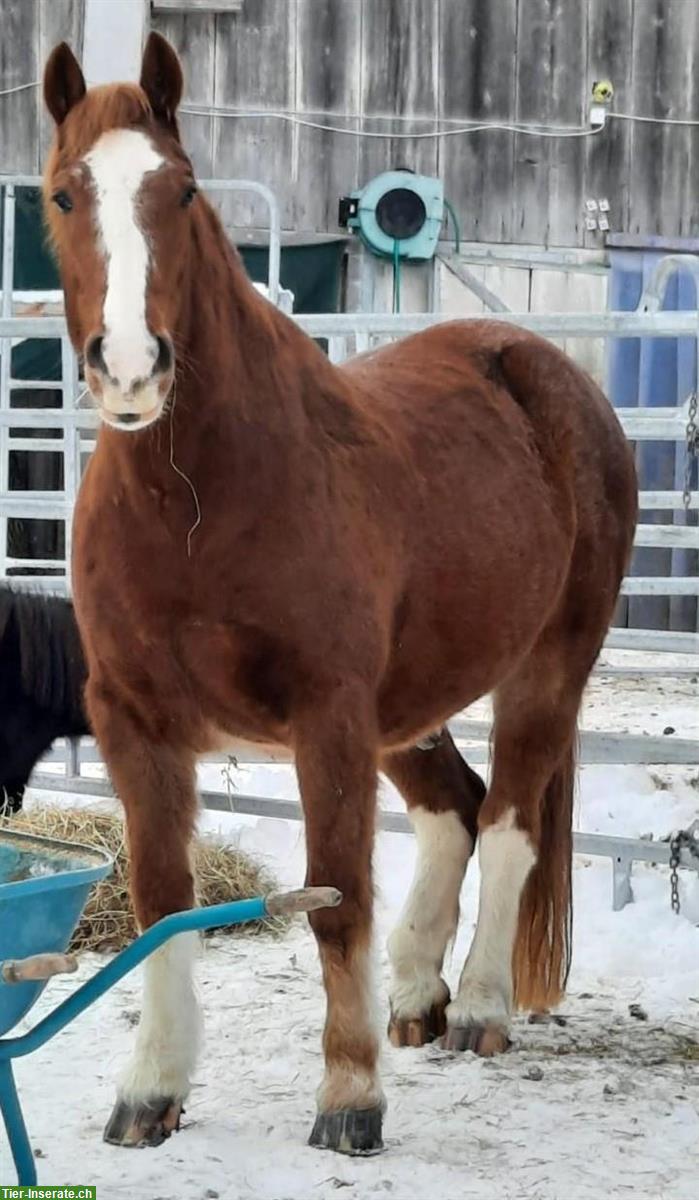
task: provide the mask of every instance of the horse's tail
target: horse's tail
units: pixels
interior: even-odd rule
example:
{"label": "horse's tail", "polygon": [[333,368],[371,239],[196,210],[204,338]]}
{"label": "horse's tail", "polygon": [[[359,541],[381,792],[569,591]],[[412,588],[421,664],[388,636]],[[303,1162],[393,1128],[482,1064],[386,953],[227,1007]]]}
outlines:
{"label": "horse's tail", "polygon": [[531,1011],[543,1011],[555,1006],[562,997],[570,969],[572,933],[572,831],[577,739],[576,734],[550,780],[543,797],[538,858],[524,888],[520,904],[518,927],[513,954],[513,979],[515,1004],[518,1008]]}

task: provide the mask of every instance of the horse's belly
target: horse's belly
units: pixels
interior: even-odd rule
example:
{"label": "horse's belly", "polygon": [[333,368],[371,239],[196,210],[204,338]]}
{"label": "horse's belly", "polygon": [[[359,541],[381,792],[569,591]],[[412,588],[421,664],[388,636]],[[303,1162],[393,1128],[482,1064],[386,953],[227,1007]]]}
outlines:
{"label": "horse's belly", "polygon": [[286,742],[271,739],[262,734],[258,737],[243,736],[209,724],[204,733],[205,746],[202,754],[209,755],[226,754],[247,762],[255,761],[259,758],[266,760],[271,758],[276,762],[285,763],[294,759],[291,750]]}
{"label": "horse's belly", "polygon": [[518,578],[516,572],[503,569],[497,582],[489,581],[486,572],[478,583],[463,565],[452,571],[435,572],[432,589],[416,588],[408,600],[404,625],[396,631],[393,649],[379,697],[379,720],[383,739],[387,744],[408,743],[494,690],[527,655],[556,608],[563,574],[560,562],[552,570],[538,571],[533,565],[527,578]]}

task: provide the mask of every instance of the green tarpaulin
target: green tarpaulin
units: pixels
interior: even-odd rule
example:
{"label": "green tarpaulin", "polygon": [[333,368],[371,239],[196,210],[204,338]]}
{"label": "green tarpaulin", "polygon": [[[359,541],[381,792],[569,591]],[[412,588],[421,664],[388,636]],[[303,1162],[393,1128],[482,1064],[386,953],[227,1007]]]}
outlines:
{"label": "green tarpaulin", "polygon": [[[341,286],[342,264],[347,240],[343,238],[326,238],[308,242],[294,241],[281,247],[280,281],[282,286],[294,294],[294,311],[301,314],[318,313],[331,313],[339,311]],[[268,283],[268,246],[244,244],[238,247],[249,275],[256,282]]]}

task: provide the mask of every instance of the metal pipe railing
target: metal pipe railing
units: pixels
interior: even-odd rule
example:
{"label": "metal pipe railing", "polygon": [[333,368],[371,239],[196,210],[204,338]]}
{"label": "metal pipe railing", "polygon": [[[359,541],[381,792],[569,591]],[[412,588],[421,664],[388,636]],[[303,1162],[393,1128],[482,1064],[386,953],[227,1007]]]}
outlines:
{"label": "metal pipe railing", "polygon": [[687,254],[669,254],[660,259],[645,286],[636,311],[642,313],[656,313],[660,310],[670,279],[681,271],[686,271],[692,278],[695,285],[697,304],[699,309],[699,256]]}

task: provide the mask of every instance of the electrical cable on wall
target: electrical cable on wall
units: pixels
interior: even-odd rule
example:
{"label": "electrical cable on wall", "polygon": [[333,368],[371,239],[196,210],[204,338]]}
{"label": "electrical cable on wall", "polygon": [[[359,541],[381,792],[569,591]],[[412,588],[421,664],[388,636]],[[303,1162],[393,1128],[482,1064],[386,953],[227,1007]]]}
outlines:
{"label": "electrical cable on wall", "polygon": [[[467,124],[458,124],[456,128],[414,132],[365,131],[313,121],[290,112],[276,111],[250,111],[230,109],[213,106],[183,104],[180,111],[189,115],[239,119],[251,118],[256,119],[266,118],[282,121],[300,127],[363,139],[404,140],[410,141],[447,138],[492,130],[534,136],[557,138],[593,137],[600,130],[588,127],[549,126],[532,123],[506,122],[478,122]],[[431,118],[385,118],[390,120],[417,121],[427,121]]]}
{"label": "electrical cable on wall", "polygon": [[[560,138],[592,136],[599,132],[599,128],[586,126],[577,127],[540,124],[535,122],[463,121],[456,123],[456,128],[413,132],[365,131],[313,121],[292,111],[250,111],[237,108],[194,104],[182,104],[181,111],[190,115],[206,116],[237,119],[250,118],[259,119],[266,118],[284,121],[299,126],[359,138],[398,140],[418,140],[434,138],[444,138],[491,130],[533,136]],[[699,126],[699,119],[655,117],[609,111],[606,118],[666,125]],[[430,122],[431,118],[397,116],[385,119],[400,122]],[[350,119],[370,119],[359,116]]]}
{"label": "electrical cable on wall", "polygon": [[[548,125],[531,122],[470,121],[445,118],[440,119],[442,124],[454,121],[455,128],[414,132],[364,131],[345,126],[338,126],[311,120],[292,111],[245,110],[238,108],[198,104],[182,104],[180,111],[189,115],[241,119],[268,119],[284,121],[299,126],[356,138],[396,140],[414,140],[437,139],[488,131],[510,132],[533,137],[567,138],[595,136],[599,128]],[[610,110],[607,115],[608,120],[617,119],[632,122],[672,126],[699,127],[699,119],[687,118],[656,117]],[[37,80],[0,90],[0,98],[41,86]],[[387,119],[396,122],[412,123],[432,120],[428,118],[395,116]],[[360,115],[348,119],[370,119]]]}
{"label": "electrical cable on wall", "polygon": [[29,82],[0,90],[0,97],[13,94],[39,86],[37,82]]}

